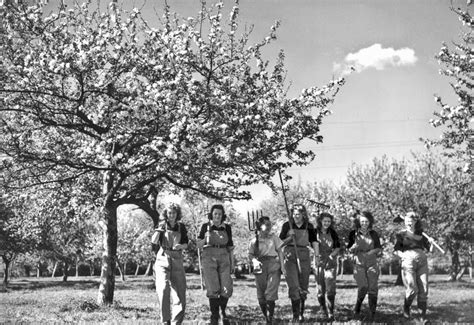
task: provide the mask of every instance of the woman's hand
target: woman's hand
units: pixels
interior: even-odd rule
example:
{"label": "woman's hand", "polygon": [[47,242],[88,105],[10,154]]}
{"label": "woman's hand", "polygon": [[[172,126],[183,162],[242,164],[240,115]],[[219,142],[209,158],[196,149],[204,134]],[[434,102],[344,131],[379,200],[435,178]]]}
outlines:
{"label": "woman's hand", "polygon": [[198,249],[202,249],[206,243],[206,239],[201,239],[202,240],[198,240],[196,243],[197,248],[198,246]]}

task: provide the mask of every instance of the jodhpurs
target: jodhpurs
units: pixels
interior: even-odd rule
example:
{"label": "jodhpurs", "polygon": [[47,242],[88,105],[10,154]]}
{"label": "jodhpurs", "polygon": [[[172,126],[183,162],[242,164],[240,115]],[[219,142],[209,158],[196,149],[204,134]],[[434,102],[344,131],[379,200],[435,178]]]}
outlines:
{"label": "jodhpurs", "polygon": [[417,295],[418,303],[422,303],[427,301],[428,293],[428,266],[426,254],[420,249],[412,250],[405,251],[402,261],[402,278],[406,289],[405,294],[405,298],[411,302]]}

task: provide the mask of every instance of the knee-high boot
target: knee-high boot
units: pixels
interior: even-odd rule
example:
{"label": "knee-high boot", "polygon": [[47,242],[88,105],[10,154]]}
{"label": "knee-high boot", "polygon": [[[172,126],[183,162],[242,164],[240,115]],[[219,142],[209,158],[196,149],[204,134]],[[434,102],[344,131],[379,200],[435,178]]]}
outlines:
{"label": "knee-high boot", "polygon": [[325,296],[321,294],[317,296],[320,307],[320,310],[324,317],[327,318],[328,316],[326,307],[326,303]]}
{"label": "knee-high boot", "polygon": [[411,318],[410,317],[410,308],[412,303],[412,299],[408,299],[406,297],[404,301],[403,312],[403,317],[407,319]]}
{"label": "knee-high boot", "polygon": [[229,321],[228,317],[226,313],[226,309],[229,298],[220,296],[222,297],[219,298],[219,303],[222,314],[223,322],[224,325],[229,323]]}
{"label": "knee-high boot", "polygon": [[300,306],[300,300],[293,300],[293,299],[291,300],[293,316],[293,321],[297,321],[299,320]]}
{"label": "knee-high boot", "polygon": [[426,301],[419,301],[418,304],[418,308],[420,309],[421,313],[421,321],[424,323],[426,321],[426,317],[427,303]]}
{"label": "knee-high boot", "polygon": [[274,315],[275,305],[275,301],[266,301],[267,305],[268,316],[267,319],[267,324],[273,324]]}
{"label": "knee-high boot", "polygon": [[211,325],[217,325],[219,320],[219,305],[220,303],[219,298],[209,298],[209,302],[211,314]]}
{"label": "knee-high boot", "polygon": [[333,295],[329,296],[327,296],[327,305],[328,319],[329,321],[333,321],[334,319],[334,312],[335,296]]}
{"label": "knee-high boot", "polygon": [[301,299],[300,302],[300,312],[299,319],[300,321],[304,321],[304,317],[305,305],[305,299]]}
{"label": "knee-high boot", "polygon": [[374,294],[369,294],[368,298],[369,304],[369,320],[373,321],[374,320],[376,311],[377,305],[378,296]]}
{"label": "knee-high boot", "polygon": [[358,291],[358,294],[355,306],[354,307],[354,316],[355,318],[359,318],[360,317],[361,309],[362,304],[365,298],[366,292],[364,292]]}
{"label": "knee-high boot", "polygon": [[268,320],[267,311],[268,310],[267,307],[267,302],[264,300],[260,300],[259,303],[260,308],[264,316],[266,321]]}

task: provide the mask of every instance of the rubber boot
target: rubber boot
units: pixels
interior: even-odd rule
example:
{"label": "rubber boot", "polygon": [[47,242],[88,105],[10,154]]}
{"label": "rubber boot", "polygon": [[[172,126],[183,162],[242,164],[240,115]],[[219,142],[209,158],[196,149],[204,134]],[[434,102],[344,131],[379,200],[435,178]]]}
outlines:
{"label": "rubber boot", "polygon": [[371,294],[370,293],[368,297],[369,307],[369,321],[374,321],[375,319],[375,315],[377,306],[377,302],[378,298],[377,295]]}
{"label": "rubber boot", "polygon": [[268,320],[267,309],[268,311],[267,306],[267,302],[265,301],[259,301],[259,305],[262,312],[265,318],[266,323]]}
{"label": "rubber boot", "polygon": [[420,319],[421,323],[424,324],[428,323],[428,321],[426,317],[427,303],[426,301],[421,301],[423,302],[418,302],[418,308],[419,308],[421,312]]}
{"label": "rubber boot", "polygon": [[361,292],[359,291],[355,306],[354,307],[354,319],[359,320],[360,320],[361,316],[361,307],[363,302],[365,298],[366,293],[365,292]]}
{"label": "rubber boot", "polygon": [[304,317],[305,305],[305,299],[301,299],[300,302],[300,310],[299,321],[304,321]]}
{"label": "rubber boot", "polygon": [[299,299],[297,300],[291,300],[293,316],[293,321],[297,321],[299,320],[300,306],[300,301]]}
{"label": "rubber boot", "polygon": [[226,309],[229,298],[220,296],[222,297],[219,298],[219,303],[222,315],[223,323],[225,325],[230,324],[229,318],[228,317],[226,313]]}
{"label": "rubber boot", "polygon": [[273,324],[274,316],[275,305],[275,301],[267,301],[267,312],[268,310],[267,324]]}
{"label": "rubber boot", "polygon": [[211,314],[211,318],[210,323],[212,325],[217,325],[219,321],[219,305],[220,303],[219,298],[209,298],[209,302]]}
{"label": "rubber boot", "polygon": [[331,295],[332,296],[327,296],[327,307],[328,317],[328,321],[334,321],[334,310],[335,296]]}
{"label": "rubber boot", "polygon": [[318,300],[320,307],[320,311],[323,315],[324,318],[327,318],[328,316],[327,312],[325,296],[323,295],[318,295]]}
{"label": "rubber boot", "polygon": [[405,298],[404,302],[403,311],[403,317],[407,319],[411,318],[410,317],[410,309],[412,301],[409,299]]}

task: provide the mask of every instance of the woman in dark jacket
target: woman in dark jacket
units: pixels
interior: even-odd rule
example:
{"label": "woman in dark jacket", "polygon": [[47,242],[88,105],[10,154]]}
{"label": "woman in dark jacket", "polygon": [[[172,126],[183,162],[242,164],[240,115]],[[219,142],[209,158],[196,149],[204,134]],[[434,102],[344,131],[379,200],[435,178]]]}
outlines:
{"label": "woman in dark jacket", "polygon": [[377,257],[382,251],[379,236],[376,231],[372,229],[374,222],[374,218],[370,211],[365,211],[361,212],[357,212],[354,218],[354,223],[355,229],[351,231],[349,235],[348,250],[353,255],[354,269],[354,275],[358,288],[358,293],[356,303],[354,309],[354,316],[356,319],[360,318],[361,306],[366,295],[368,292],[369,312],[369,320],[374,320],[377,305],[378,293],[378,289],[379,267]]}
{"label": "woman in dark jacket", "polygon": [[319,244],[319,265],[316,266],[316,280],[318,288],[318,300],[325,317],[332,321],[334,318],[334,306],[336,291],[336,280],[337,258],[340,248],[340,243],[339,238],[334,228],[334,218],[330,213],[322,212],[317,219],[317,226],[316,230],[317,234],[317,240]]}

